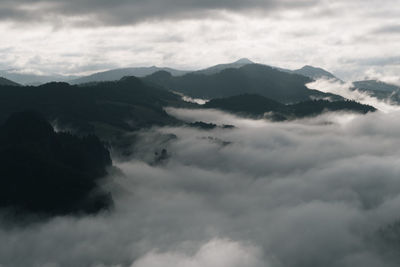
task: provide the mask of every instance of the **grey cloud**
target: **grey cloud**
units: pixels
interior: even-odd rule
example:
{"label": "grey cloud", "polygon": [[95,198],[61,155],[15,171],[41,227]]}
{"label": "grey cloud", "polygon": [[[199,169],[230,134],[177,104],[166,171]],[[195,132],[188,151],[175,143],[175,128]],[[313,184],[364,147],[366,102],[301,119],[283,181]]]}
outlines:
{"label": "grey cloud", "polygon": [[396,24],[394,25],[389,25],[383,26],[379,28],[372,32],[375,34],[399,34],[400,32],[400,25]]}
{"label": "grey cloud", "polygon": [[75,24],[84,26],[100,24],[103,25],[117,25],[130,24],[148,20],[161,19],[192,18],[201,15],[210,15],[213,11],[224,10],[239,12],[249,10],[267,12],[278,9],[285,8],[297,8],[310,7],[316,4],[319,0],[307,1],[303,0],[299,1],[289,0],[281,1],[273,0],[263,1],[259,0],[241,1],[222,0],[214,1],[208,0],[204,1],[166,0],[153,0],[143,1],[139,0],[131,1],[126,0],[108,1],[102,1],[88,0],[80,1],[74,0],[70,1],[64,0],[60,1],[52,0],[48,1],[32,0],[23,0],[11,1],[7,0],[0,3],[0,19],[18,22],[28,21],[31,22],[47,20],[54,22],[59,20],[60,17],[72,17],[76,18]]}
{"label": "grey cloud", "polygon": [[346,59],[342,60],[343,63],[348,64],[355,64],[367,66],[376,66],[395,65],[399,65],[400,63],[400,56],[392,55],[394,56],[384,57],[374,57],[366,58],[350,59]]}

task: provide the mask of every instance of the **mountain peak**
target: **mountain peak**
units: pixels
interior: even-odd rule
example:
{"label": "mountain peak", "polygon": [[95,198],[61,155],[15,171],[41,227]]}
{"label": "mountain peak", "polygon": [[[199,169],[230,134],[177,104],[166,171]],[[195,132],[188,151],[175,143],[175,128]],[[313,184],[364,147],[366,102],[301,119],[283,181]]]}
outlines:
{"label": "mountain peak", "polygon": [[333,79],[337,79],[333,74],[323,69],[318,67],[314,67],[309,65],[306,65],[299,69],[292,72],[314,79],[326,78]]}
{"label": "mountain peak", "polygon": [[255,63],[253,62],[247,58],[242,58],[234,62],[236,64],[251,64]]}

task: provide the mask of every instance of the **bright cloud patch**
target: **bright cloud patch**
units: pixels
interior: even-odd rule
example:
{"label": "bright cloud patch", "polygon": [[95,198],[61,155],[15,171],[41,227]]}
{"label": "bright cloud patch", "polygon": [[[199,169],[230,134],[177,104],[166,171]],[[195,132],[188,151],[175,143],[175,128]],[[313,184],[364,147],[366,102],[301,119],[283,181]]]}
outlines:
{"label": "bright cloud patch", "polygon": [[261,259],[260,251],[256,248],[250,245],[246,246],[236,242],[220,239],[214,239],[200,247],[201,248],[192,255],[176,252],[170,252],[162,253],[152,252],[137,260],[131,267],[206,267],[244,267],[242,266],[251,267],[269,267]]}

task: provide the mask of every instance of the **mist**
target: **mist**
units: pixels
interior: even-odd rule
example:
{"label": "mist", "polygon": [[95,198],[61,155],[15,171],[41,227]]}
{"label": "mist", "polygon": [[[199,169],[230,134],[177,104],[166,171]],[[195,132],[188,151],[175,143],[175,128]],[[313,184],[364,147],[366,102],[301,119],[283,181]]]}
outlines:
{"label": "mist", "polygon": [[[120,172],[113,172],[105,187],[112,192],[116,210],[93,216],[72,217],[66,216],[24,227],[0,227],[0,265],[5,266],[131,266],[135,267],[182,266],[223,266],[277,267],[292,266],[396,266],[400,260],[389,253],[391,248],[380,241],[378,231],[399,220],[400,196],[400,125],[397,111],[371,113],[366,115],[330,113],[314,118],[280,123],[240,118],[216,110],[189,110],[168,108],[169,113],[188,122],[201,120],[221,124],[234,124],[234,129],[216,129],[209,131],[183,127],[170,127],[154,128],[141,132],[132,158],[121,162],[113,160]],[[154,153],[163,147],[168,151],[169,159],[158,165],[153,164]]]}
{"label": "mist", "polygon": [[322,78],[312,82],[306,85],[309,89],[313,89],[321,91],[327,93],[331,93],[336,94],[342,96],[347,99],[353,100],[359,102],[363,104],[368,104],[373,106],[379,110],[386,113],[394,111],[399,111],[400,107],[390,101],[390,98],[383,101],[376,98],[372,96],[366,92],[361,91],[356,88],[352,82],[343,82],[339,80],[335,79],[326,79]]}

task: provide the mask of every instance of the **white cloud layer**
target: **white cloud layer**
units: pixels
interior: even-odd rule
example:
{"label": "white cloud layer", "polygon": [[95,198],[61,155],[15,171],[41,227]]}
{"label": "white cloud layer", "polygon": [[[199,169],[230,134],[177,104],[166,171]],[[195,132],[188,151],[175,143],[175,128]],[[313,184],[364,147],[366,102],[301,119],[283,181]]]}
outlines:
{"label": "white cloud layer", "polygon": [[393,103],[392,104],[389,98],[385,101],[380,100],[372,96],[366,92],[361,91],[356,88],[355,87],[352,82],[343,82],[333,79],[320,79],[306,85],[309,89],[313,89],[321,91],[327,93],[331,93],[342,96],[347,99],[356,101],[360,103],[365,104],[371,105],[381,111],[386,113],[400,110],[399,106]]}
{"label": "white cloud layer", "polygon": [[[312,119],[280,123],[242,119],[224,113],[212,111],[207,112],[170,109],[173,114],[190,121],[203,120],[236,125],[235,129],[219,129],[204,131],[188,128],[158,128],[142,133],[140,145],[136,147],[136,156],[127,162],[116,162],[125,175],[115,175],[107,186],[112,190],[115,200],[115,212],[78,218],[61,217],[24,228],[0,228],[0,264],[7,266],[116,266],[150,267],[167,266],[230,266],[307,267],[319,266],[334,267],[392,267],[397,266],[400,260],[395,256],[398,248],[382,242],[377,231],[399,220],[400,198],[400,134],[399,111],[361,115],[331,113]],[[165,147],[171,157],[164,165],[153,166],[141,161],[151,159],[156,151]],[[167,142],[156,142],[165,134],[173,134],[178,137]]]}

